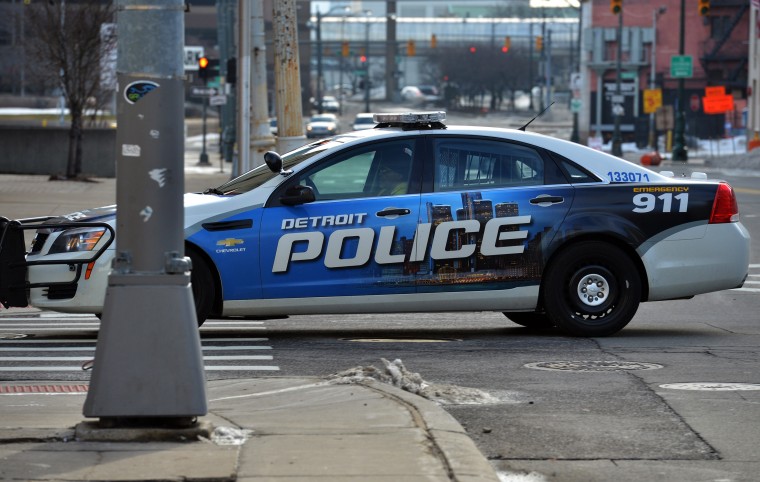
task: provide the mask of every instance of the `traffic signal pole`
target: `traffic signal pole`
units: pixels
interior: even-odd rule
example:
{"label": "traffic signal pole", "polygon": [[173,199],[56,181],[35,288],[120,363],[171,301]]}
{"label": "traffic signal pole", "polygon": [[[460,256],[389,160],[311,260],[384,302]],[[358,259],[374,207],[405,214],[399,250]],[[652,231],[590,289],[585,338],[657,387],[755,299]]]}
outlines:
{"label": "traffic signal pole", "polygon": [[207,413],[206,388],[199,333],[190,282],[190,261],[184,255],[184,211],[182,199],[184,191],[184,67],[182,58],[184,39],[184,2],[180,0],[154,0],[149,8],[144,8],[144,0],[119,0],[118,5],[119,52],[117,70],[119,88],[117,109],[116,164],[117,231],[116,256],[108,284],[89,389],[83,411],[85,417],[95,417],[110,425],[143,426],[192,426],[194,418]]}
{"label": "traffic signal pole", "polygon": [[[684,78],[680,76],[678,82],[677,101],[674,128],[674,141],[672,153],[672,160],[683,161],[687,161],[688,157],[685,142],[685,91]],[[679,42],[679,55],[683,57],[685,49],[685,0],[681,0],[680,5],[680,19]]]}

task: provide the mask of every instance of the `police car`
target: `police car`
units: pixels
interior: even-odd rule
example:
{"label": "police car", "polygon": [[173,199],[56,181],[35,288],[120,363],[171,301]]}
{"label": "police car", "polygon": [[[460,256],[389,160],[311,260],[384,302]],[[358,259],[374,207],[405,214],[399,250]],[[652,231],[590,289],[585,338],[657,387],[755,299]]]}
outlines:
{"label": "police car", "polygon": [[[520,326],[555,327],[572,336],[606,336],[627,326],[641,302],[689,298],[698,294],[741,287],[749,271],[749,233],[738,220],[737,197],[729,184],[704,178],[675,178],[577,144],[517,129],[444,126],[445,113],[375,114],[376,128],[343,134],[314,142],[286,154],[266,153],[266,164],[207,192],[185,194],[185,254],[192,260],[192,286],[199,323],[210,317],[353,313],[401,313],[457,311],[498,311]],[[40,228],[27,256],[26,285],[32,306],[71,313],[101,313],[113,254],[114,206],[53,219]]]}

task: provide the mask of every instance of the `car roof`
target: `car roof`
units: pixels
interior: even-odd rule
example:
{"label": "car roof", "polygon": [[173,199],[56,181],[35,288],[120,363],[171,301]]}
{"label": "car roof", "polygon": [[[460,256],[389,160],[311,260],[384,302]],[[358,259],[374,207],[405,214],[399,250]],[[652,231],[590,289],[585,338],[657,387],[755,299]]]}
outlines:
{"label": "car roof", "polygon": [[565,157],[596,174],[601,179],[607,179],[608,171],[629,171],[648,172],[650,179],[667,180],[668,178],[645,167],[577,143],[533,132],[509,128],[452,125],[448,125],[443,129],[409,130],[399,126],[384,127],[355,131],[337,135],[333,138],[346,145],[377,139],[387,139],[395,137],[404,137],[416,135],[469,136],[486,137],[518,142],[542,148]]}

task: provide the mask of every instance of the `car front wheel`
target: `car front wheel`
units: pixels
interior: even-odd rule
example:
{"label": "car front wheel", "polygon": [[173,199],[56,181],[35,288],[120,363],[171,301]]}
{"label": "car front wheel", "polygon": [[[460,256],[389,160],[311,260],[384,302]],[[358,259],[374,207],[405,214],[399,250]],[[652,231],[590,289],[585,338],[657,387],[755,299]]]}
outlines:
{"label": "car front wheel", "polygon": [[195,306],[198,326],[201,326],[212,313],[215,296],[215,285],[212,273],[206,261],[198,254],[192,250],[188,250],[187,256],[190,257],[192,263],[191,278],[191,285]]}
{"label": "car front wheel", "polygon": [[585,242],[571,246],[558,254],[547,269],[544,280],[543,294],[545,311],[550,320],[559,328],[569,334],[576,336],[607,336],[615,333],[627,325],[636,313],[641,299],[641,281],[637,267],[624,251],[610,244],[601,242]]}

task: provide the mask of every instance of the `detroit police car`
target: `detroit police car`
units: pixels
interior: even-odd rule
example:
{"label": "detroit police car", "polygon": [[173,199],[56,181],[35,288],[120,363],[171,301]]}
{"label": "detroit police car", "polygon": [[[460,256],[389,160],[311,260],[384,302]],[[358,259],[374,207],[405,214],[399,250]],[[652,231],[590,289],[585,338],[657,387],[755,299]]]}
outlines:
{"label": "detroit police car", "polygon": [[[185,249],[192,262],[192,287],[200,324],[209,317],[315,314],[468,311],[498,311],[517,324],[532,327],[556,327],[571,335],[602,336],[615,333],[631,321],[641,302],[676,299],[742,286],[748,273],[750,236],[738,219],[737,199],[729,183],[698,178],[675,178],[577,144],[522,130],[444,126],[445,113],[376,114],[377,127],[317,141],[281,156],[267,152],[265,165],[204,193],[185,194]],[[113,255],[114,206],[64,216],[41,227],[27,256],[26,285],[32,306],[66,312],[101,313]]]}

